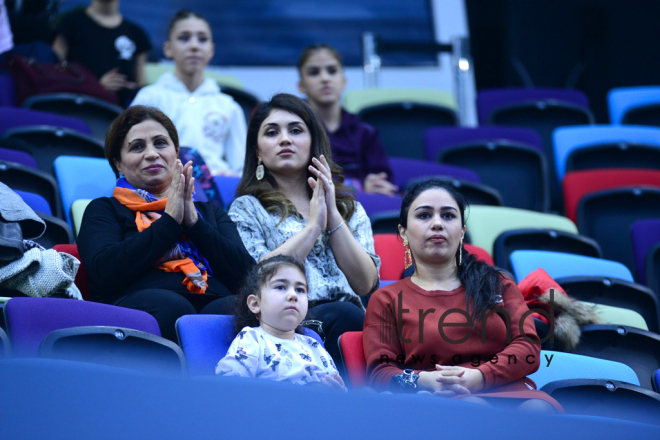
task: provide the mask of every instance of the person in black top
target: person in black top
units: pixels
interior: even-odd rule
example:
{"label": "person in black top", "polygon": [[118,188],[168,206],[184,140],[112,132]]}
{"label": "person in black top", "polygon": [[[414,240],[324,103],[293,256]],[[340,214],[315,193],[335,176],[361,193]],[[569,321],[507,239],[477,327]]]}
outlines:
{"label": "person in black top", "polygon": [[86,209],[77,242],[81,259],[89,274],[92,300],[145,311],[153,315],[159,323],[162,336],[176,341],[175,322],[181,315],[199,313],[228,314],[233,310],[235,295],[255,262],[245,248],[234,224],[225,211],[211,202],[193,202],[194,181],[191,161],[183,165],[178,158],[179,145],[177,132],[171,120],[155,107],[133,106],[122,113],[112,124],[106,138],[105,151],[111,167],[119,178],[112,197],[93,200]]}
{"label": "person in black top", "polygon": [[119,0],[92,0],[88,8],[75,10],[63,15],[56,27],[53,49],[62,60],[82,63],[97,77],[104,88],[117,93],[121,103],[131,102],[138,88],[145,84],[144,68],[148,53],[152,46],[145,32],[138,26],[124,19],[119,10]]}

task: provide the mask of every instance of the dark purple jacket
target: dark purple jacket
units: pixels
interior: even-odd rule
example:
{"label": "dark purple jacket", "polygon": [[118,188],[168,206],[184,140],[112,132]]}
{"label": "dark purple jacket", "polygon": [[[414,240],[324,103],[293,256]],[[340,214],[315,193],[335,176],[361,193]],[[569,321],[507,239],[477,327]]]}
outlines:
{"label": "dark purple jacket", "polygon": [[359,179],[361,183],[368,174],[384,172],[388,174],[388,180],[392,182],[392,172],[387,155],[380,141],[378,130],[372,126],[359,120],[357,116],[342,109],[342,117],[341,124],[335,132],[331,133],[326,129],[331,144],[333,155],[333,160],[344,168],[345,178]]}

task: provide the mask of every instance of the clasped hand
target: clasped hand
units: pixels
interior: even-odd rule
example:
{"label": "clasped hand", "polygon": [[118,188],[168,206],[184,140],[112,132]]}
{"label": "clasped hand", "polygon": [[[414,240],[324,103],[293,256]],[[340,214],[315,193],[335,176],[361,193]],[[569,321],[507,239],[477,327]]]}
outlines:
{"label": "clasped hand", "polygon": [[418,387],[431,391],[434,395],[444,397],[452,397],[456,395],[465,394],[481,391],[486,383],[483,375],[480,370],[467,368],[458,366],[444,366],[436,365],[436,371],[426,372],[421,372],[418,381]]}
{"label": "clasped hand", "polygon": [[317,227],[319,232],[333,229],[340,225],[343,219],[336,206],[335,195],[335,186],[333,182],[330,167],[324,155],[320,155],[320,159],[314,158],[312,160],[313,165],[309,165],[310,172],[317,176],[317,180],[309,176],[308,183],[313,190],[310,206],[309,224]]}
{"label": "clasped hand", "polygon": [[336,391],[347,392],[347,389],[342,379],[339,374],[335,373],[333,376],[328,375],[324,377],[319,381],[323,384]]}
{"label": "clasped hand", "polygon": [[194,205],[193,199],[194,183],[195,179],[192,175],[193,168],[191,160],[183,166],[181,161],[177,159],[176,167],[168,193],[165,211],[170,216],[178,223],[187,228],[195,224],[198,218],[198,215]]}
{"label": "clasped hand", "polygon": [[137,88],[137,84],[134,82],[128,81],[126,75],[119,73],[119,68],[114,68],[102,75],[99,82],[104,89],[111,91],[116,92],[123,89],[133,89]]}

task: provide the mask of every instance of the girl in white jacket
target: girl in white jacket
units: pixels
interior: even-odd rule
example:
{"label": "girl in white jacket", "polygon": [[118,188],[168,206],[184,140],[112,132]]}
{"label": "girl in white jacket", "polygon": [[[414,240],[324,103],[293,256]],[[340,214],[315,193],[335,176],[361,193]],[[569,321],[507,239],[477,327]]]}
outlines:
{"label": "girl in white jacket", "polygon": [[157,107],[173,121],[179,134],[180,145],[193,148],[198,151],[214,175],[241,175],[245,153],[246,126],[244,114],[241,108],[230,96],[223,94],[215,81],[204,77],[204,69],[214,55],[214,47],[211,30],[207,21],[199,15],[190,11],[184,10],[178,12],[169,24],[168,39],[162,47],[166,56],[173,59],[175,63],[175,70],[174,74],[168,72],[159,77],[156,83],[141,89],[131,105],[144,105]]}

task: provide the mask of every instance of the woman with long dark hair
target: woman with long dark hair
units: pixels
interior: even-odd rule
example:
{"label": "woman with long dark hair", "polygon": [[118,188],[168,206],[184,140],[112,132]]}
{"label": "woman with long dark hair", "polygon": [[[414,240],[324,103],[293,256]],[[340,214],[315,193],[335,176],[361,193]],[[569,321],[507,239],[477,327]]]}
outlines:
{"label": "woman with long dark hair", "polygon": [[456,397],[482,404],[507,403],[526,410],[562,411],[558,403],[544,392],[536,391],[534,382],[525,377],[538,369],[540,362],[540,344],[531,315],[520,291],[512,280],[495,268],[479,260],[464,249],[466,199],[445,181],[438,179],[428,179],[411,186],[403,198],[399,222],[399,232],[406,250],[406,266],[415,263],[415,271],[412,276],[380,289],[371,297],[365,320],[363,340],[370,385],[382,390],[403,391],[427,391],[439,396]]}
{"label": "woman with long dark hair", "polygon": [[341,169],[333,163],[329,142],[322,123],[308,104],[293,95],[279,94],[258,107],[249,124],[243,175],[237,190],[237,198],[232,204],[229,215],[236,224],[246,248],[257,262],[280,253],[304,261],[309,283],[309,310],[307,323],[325,337],[326,347],[335,360],[339,360],[337,338],[342,332],[362,329],[364,310],[360,298],[374,291],[379,285],[378,270],[381,261],[375,253],[370,221],[364,210],[344,184]]}

